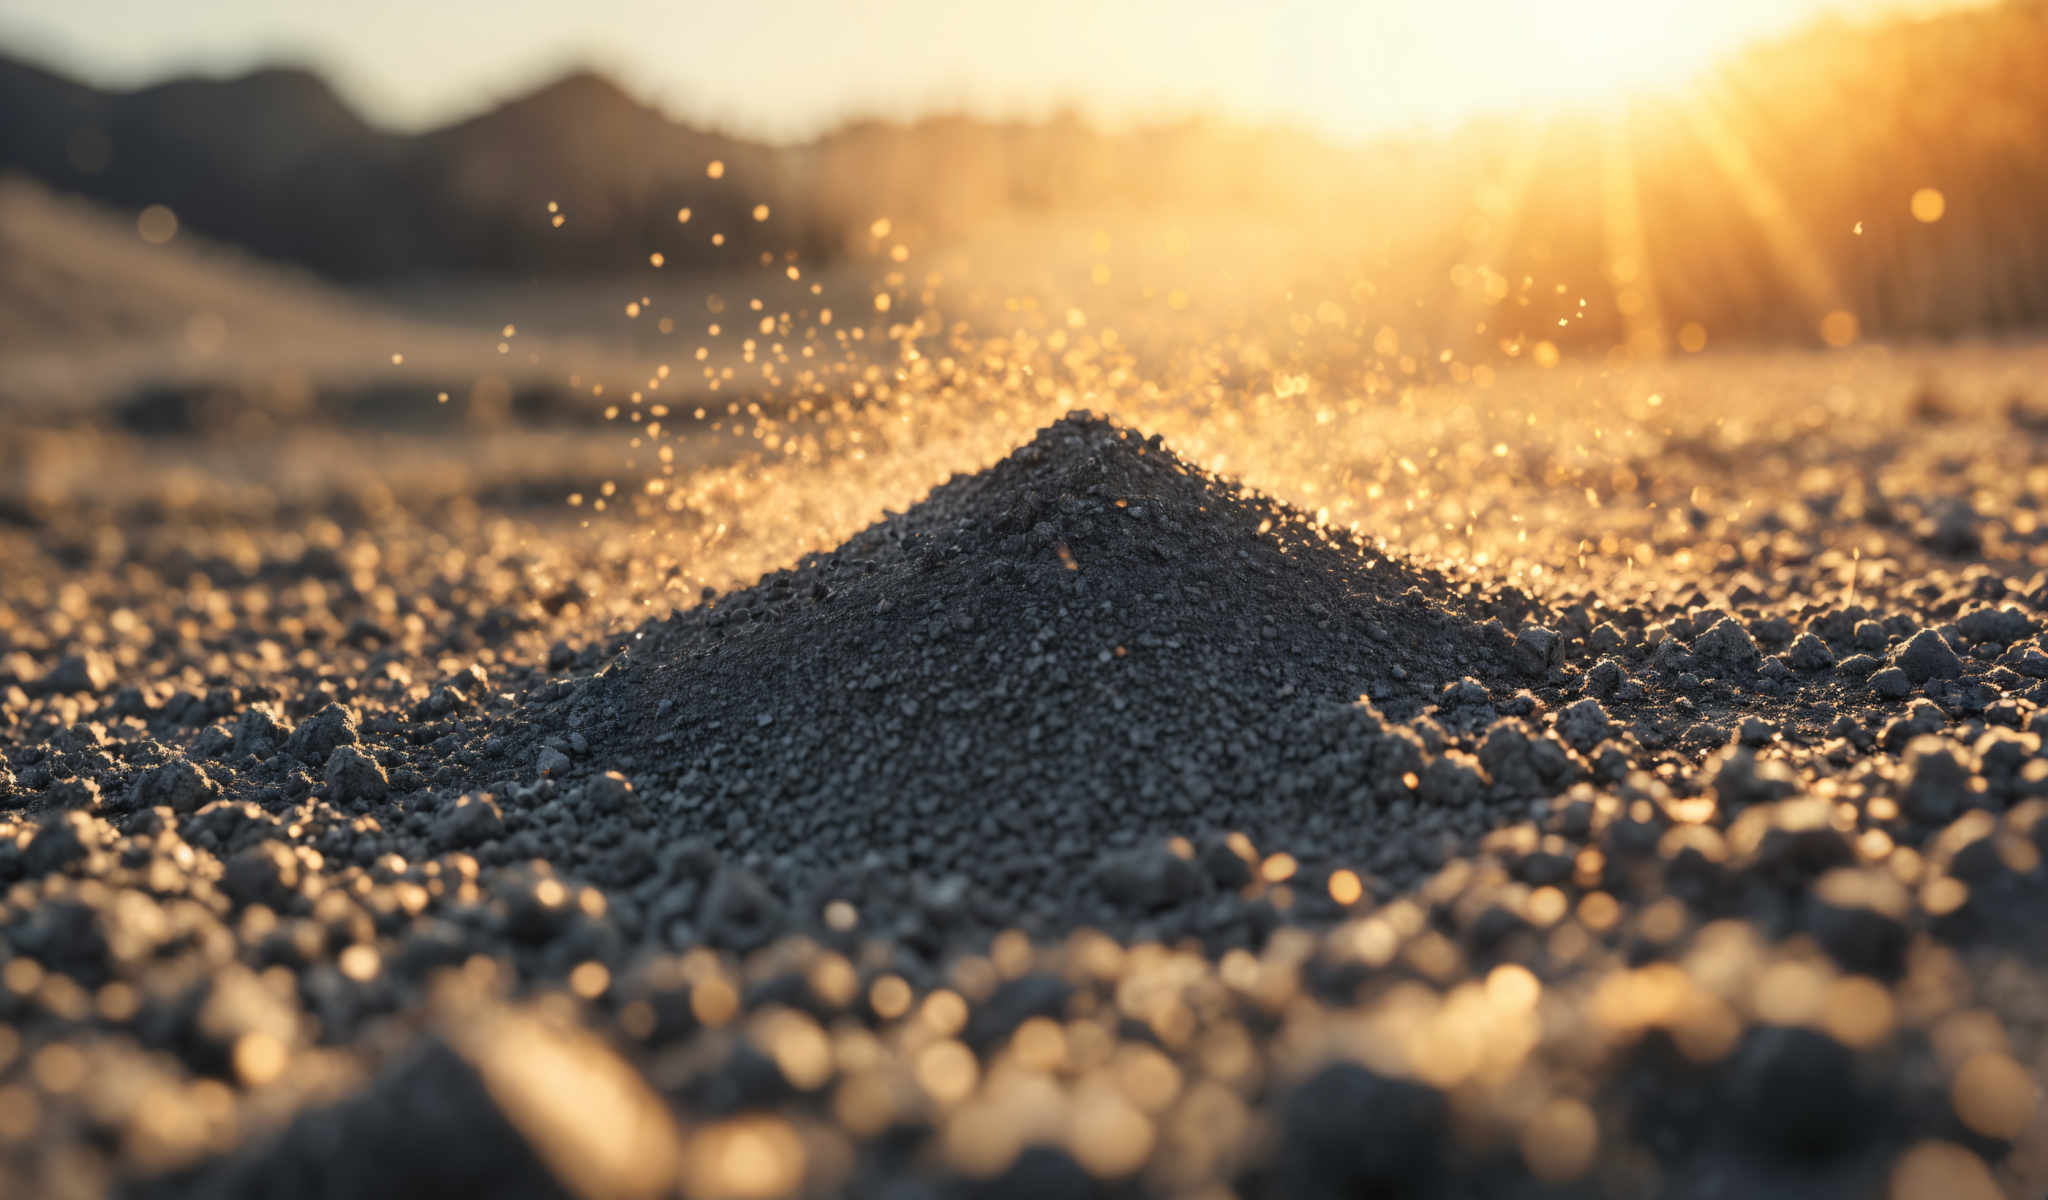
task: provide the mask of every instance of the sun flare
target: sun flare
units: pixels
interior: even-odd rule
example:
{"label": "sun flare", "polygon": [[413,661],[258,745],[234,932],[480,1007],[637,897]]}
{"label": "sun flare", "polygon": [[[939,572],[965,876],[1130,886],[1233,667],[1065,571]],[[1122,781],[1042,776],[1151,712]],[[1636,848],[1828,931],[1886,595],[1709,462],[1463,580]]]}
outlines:
{"label": "sun flare", "polygon": [[1428,20],[1437,28],[1457,28],[1464,41],[1465,69],[1444,80],[1447,89],[1459,89],[1461,99],[1491,92],[1522,101],[1596,99],[1681,85],[1742,44],[1786,30],[1814,17],[1813,7],[1772,0],[1727,0],[1711,5],[1681,0],[1550,0],[1542,4],[1515,0],[1446,0]]}

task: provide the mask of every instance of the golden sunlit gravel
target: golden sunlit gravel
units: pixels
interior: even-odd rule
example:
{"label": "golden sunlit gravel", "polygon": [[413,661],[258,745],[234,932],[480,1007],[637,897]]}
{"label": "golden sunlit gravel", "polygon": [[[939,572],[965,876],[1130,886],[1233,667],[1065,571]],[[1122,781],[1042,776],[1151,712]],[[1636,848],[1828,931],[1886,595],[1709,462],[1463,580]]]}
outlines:
{"label": "golden sunlit gravel", "polygon": [[[2035,956],[2048,838],[2044,351],[2030,345],[1891,349],[1834,320],[1825,351],[1695,353],[1711,331],[1682,324],[1676,349],[1440,336],[1375,315],[1370,274],[1273,233],[1269,257],[1204,232],[1108,222],[921,246],[915,228],[877,219],[855,264],[776,256],[707,290],[607,294],[613,320],[663,324],[664,352],[576,367],[517,310],[494,315],[480,354],[546,346],[531,381],[450,371],[441,343],[362,355],[448,377],[303,419],[237,394],[184,393],[176,429],[90,409],[38,412],[1,455],[0,768],[0,1192],[236,1196],[299,1178],[331,1191],[619,1196],[1989,1195],[2043,1178],[2038,1083],[2048,1032]],[[1475,320],[1542,284],[1474,278]],[[174,248],[185,236],[145,211],[141,236]]]}

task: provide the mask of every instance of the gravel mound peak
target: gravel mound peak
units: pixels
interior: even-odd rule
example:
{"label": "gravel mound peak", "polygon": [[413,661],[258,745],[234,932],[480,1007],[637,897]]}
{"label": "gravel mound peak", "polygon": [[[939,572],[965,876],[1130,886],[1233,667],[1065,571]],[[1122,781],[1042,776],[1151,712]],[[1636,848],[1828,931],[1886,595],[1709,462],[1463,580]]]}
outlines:
{"label": "gravel mound peak", "polygon": [[889,515],[839,547],[655,625],[602,676],[580,707],[592,760],[621,765],[643,790],[666,798],[664,824],[733,852],[856,860],[871,851],[913,868],[1036,875],[1126,839],[1200,830],[1306,831],[1364,814],[1329,800],[1349,795],[1362,807],[1389,789],[1369,747],[1385,715],[1411,715],[1461,677],[1513,691],[1512,639],[1441,575],[1380,553],[1354,534],[1321,526],[1295,509],[1182,460],[1160,442],[1087,413],[1071,413],[984,472],[952,478],[907,512]]}

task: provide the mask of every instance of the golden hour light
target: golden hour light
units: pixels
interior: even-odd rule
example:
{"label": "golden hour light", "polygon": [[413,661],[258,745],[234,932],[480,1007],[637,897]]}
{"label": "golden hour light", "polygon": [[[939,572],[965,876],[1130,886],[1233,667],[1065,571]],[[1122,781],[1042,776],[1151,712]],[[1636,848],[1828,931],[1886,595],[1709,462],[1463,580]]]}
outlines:
{"label": "golden hour light", "polygon": [[0,1196],[567,1196],[633,1200],[1080,1196],[1191,1200],[1357,1196],[2048,1196],[2041,922],[2048,886],[2048,0],[1116,0],[314,5],[67,0],[0,11]]}
{"label": "golden hour light", "polygon": [[[1461,69],[1445,77],[1433,105],[1449,110],[1476,93],[1517,93],[1534,98],[1597,99],[1621,92],[1667,90],[1682,84],[1745,42],[1781,31],[1800,16],[1798,0],[1732,0],[1707,6],[1675,0],[1556,0],[1541,4],[1508,3],[1501,0],[1448,0],[1402,16],[1361,17],[1354,26],[1370,30],[1457,30]],[[1805,5],[1810,14],[1823,6]]]}

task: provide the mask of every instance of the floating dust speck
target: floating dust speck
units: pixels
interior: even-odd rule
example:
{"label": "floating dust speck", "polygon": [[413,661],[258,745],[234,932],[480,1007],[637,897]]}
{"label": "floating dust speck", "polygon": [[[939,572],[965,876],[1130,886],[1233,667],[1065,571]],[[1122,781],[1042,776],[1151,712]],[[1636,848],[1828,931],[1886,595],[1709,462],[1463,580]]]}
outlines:
{"label": "floating dust speck", "polygon": [[137,218],[137,231],[143,241],[152,245],[162,245],[171,241],[178,234],[179,222],[175,214],[169,207],[159,204],[153,204],[144,208]]}
{"label": "floating dust speck", "polygon": [[1915,220],[1924,224],[1936,224],[1946,215],[1948,205],[1947,198],[1941,190],[1933,187],[1921,187],[1913,193],[1909,202],[1909,211]]}

